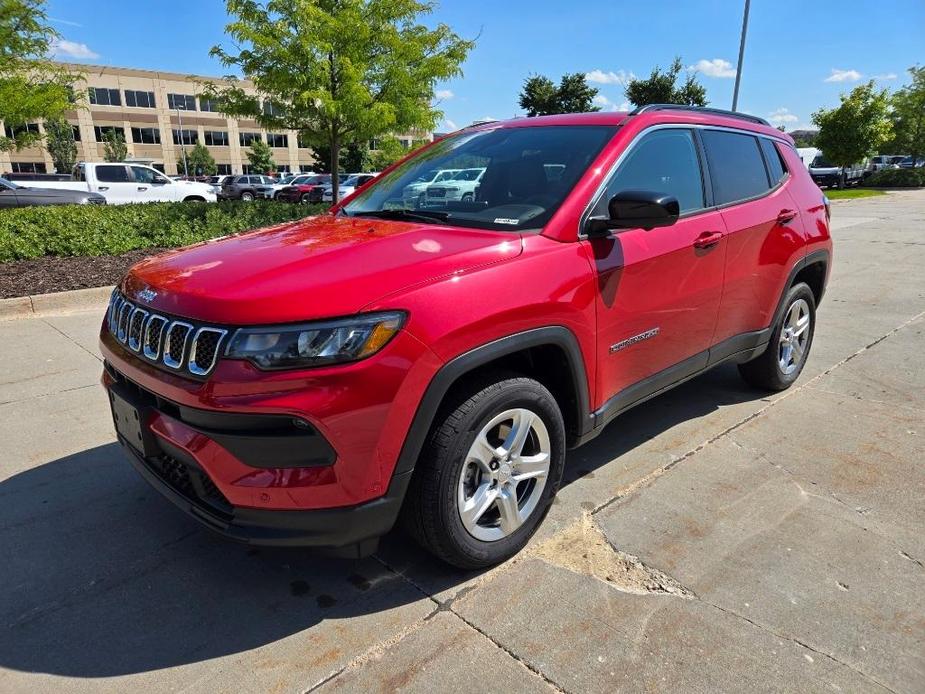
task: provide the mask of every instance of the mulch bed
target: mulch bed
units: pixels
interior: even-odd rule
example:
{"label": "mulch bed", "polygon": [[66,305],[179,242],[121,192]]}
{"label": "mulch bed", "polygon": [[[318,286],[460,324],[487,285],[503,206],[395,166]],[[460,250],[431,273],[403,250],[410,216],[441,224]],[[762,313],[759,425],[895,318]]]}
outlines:
{"label": "mulch bed", "polygon": [[0,263],[0,298],[6,298],[112,285],[122,278],[128,268],[144,258],[164,250],[156,248],[137,250],[114,256],[84,257],[49,257]]}

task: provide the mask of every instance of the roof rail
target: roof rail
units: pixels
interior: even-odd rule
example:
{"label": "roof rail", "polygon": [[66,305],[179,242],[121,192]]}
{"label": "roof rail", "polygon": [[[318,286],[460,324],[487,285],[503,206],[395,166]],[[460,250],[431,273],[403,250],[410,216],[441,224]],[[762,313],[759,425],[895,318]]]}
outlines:
{"label": "roof rail", "polygon": [[712,114],[735,118],[771,127],[765,119],[755,116],[738,112],[715,108],[674,104],[648,104],[635,109],[628,115],[633,116],[652,111],[667,111],[671,110],[688,111]]}

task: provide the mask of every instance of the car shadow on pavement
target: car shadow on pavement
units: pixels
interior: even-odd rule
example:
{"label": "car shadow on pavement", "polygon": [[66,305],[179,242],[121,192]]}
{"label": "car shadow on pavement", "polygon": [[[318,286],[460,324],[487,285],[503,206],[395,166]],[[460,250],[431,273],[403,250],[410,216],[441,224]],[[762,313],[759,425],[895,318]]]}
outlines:
{"label": "car shadow on pavement", "polygon": [[[148,487],[124,460],[120,448],[114,442],[49,462],[0,482],[0,578],[0,668],[88,678],[140,673],[237,654],[264,646],[319,625],[318,631],[299,648],[299,659],[333,658],[338,648],[368,648],[370,633],[401,626],[379,626],[375,617],[459,585],[475,575],[445,567],[396,531],[386,538],[376,557],[353,561],[328,558],[299,549],[252,548],[224,541],[198,526]],[[744,387],[732,366],[707,374],[622,416],[586,448],[571,453],[566,483],[585,475],[681,422],[705,415],[724,405],[759,399],[764,395]],[[349,619],[372,614],[372,621]]]}

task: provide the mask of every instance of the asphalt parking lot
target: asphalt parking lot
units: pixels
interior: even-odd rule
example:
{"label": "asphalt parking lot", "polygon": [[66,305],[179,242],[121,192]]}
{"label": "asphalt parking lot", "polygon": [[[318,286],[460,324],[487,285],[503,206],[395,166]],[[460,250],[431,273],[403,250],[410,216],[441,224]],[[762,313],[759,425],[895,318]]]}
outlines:
{"label": "asphalt parking lot", "polygon": [[864,691],[925,692],[925,190],[834,204],[835,268],[820,312],[812,356],[795,388],[773,397],[747,389],[732,366],[705,375],[617,419],[600,438],[569,455],[566,484],[543,528],[524,554],[496,570],[472,575],[448,569],[394,533],[375,556],[361,561],[333,560],[298,551],[253,549],[224,542],[195,525],[145,484],[128,465],[114,441],[96,345],[100,311],[0,322],[0,691],[422,691]]}

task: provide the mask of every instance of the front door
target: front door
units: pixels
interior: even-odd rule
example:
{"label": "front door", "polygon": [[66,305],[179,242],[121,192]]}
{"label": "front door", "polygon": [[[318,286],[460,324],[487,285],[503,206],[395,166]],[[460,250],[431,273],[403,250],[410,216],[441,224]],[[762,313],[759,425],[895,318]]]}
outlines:
{"label": "front door", "polygon": [[104,196],[109,204],[121,204],[140,201],[137,196],[136,185],[131,176],[127,164],[99,164],[94,168],[97,181],[97,191]]}
{"label": "front door", "polygon": [[674,225],[660,228],[615,230],[611,237],[583,240],[597,276],[598,358],[597,380],[600,406],[612,398],[618,409],[706,366],[722,295],[726,247],[725,228],[721,212],[707,209],[700,151],[691,131],[682,127],[651,130],[630,147],[590,214],[606,214],[607,202],[617,192],[631,190],[657,191],[677,197],[682,216]]}

